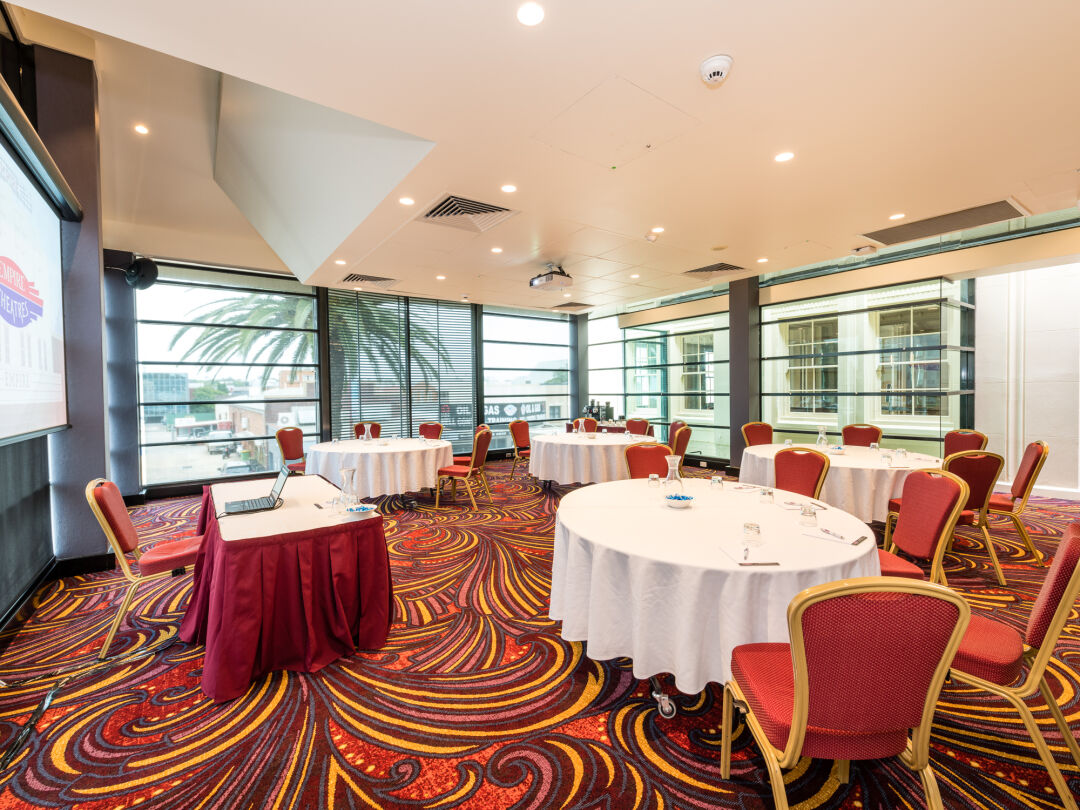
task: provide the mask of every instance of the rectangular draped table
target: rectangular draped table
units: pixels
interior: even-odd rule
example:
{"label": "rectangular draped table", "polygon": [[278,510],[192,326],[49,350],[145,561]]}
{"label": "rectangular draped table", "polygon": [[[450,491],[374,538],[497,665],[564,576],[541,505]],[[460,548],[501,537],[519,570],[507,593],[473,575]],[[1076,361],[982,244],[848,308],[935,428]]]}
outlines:
{"label": "rectangular draped table", "polygon": [[338,493],[337,488],[318,476],[293,476],[282,490],[283,505],[274,511],[228,516],[221,514],[225,502],[269,494],[270,480],[234,482],[205,487],[198,531],[205,534],[195,566],[193,594],[180,629],[181,640],[206,646],[201,685],[205,693],[218,702],[244,695],[251,682],[276,669],[313,672],[358,649],[377,649],[385,643],[392,614],[392,587],[382,517],[373,511],[362,518],[337,514],[326,503]]}

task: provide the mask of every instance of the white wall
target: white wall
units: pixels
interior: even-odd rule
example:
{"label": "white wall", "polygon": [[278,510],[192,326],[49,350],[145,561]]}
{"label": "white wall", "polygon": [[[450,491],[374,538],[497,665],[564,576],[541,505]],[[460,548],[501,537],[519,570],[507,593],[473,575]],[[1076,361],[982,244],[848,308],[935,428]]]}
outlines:
{"label": "white wall", "polygon": [[1036,493],[1060,497],[1080,497],[1080,289],[1080,263],[983,277],[976,279],[975,427],[989,435],[988,449],[1007,458],[1002,480],[1011,481],[1027,443],[1041,438],[1049,444],[1050,454],[1039,480]]}

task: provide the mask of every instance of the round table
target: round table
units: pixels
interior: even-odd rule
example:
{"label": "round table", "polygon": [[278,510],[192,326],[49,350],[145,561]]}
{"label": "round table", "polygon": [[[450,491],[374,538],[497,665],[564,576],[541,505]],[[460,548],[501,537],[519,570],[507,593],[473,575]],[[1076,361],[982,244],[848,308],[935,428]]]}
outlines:
{"label": "round table", "polygon": [[[893,450],[893,466],[886,466],[879,451],[860,446],[845,446],[843,454],[834,455],[829,452],[830,466],[820,496],[825,503],[851,513],[864,521],[886,521],[889,499],[900,497],[904,481],[912,469],[941,468],[941,459],[909,452],[906,462],[899,467]],[[745,447],[740,466],[740,482],[771,487],[775,480],[773,456],[785,446],[777,443]],[[796,447],[820,449],[813,445],[792,445]]]}
{"label": "round table", "polygon": [[[830,507],[817,511],[818,529],[800,525],[800,512],[785,502],[808,503],[808,499],[777,489],[773,503],[760,502],[760,488],[730,483],[715,491],[705,479],[684,479],[685,492],[696,499],[688,510],[668,508],[659,490],[644,480],[619,481],[580,489],[562,497],[556,518],[549,616],[562,622],[562,637],[570,641],[587,641],[587,655],[597,661],[624,656],[632,658],[634,675],[642,679],[666,672],[672,673],[680,692],[699,693],[708,682],[724,683],[729,679],[732,648],[748,642],[788,642],[786,610],[793,597],[807,587],[847,578],[880,575],[877,548],[872,531],[854,516]],[[743,523],[758,523],[764,545],[750,549],[748,562],[775,562],[779,565],[739,565],[743,558]],[[819,529],[828,528],[847,540],[827,538]]]}
{"label": "round table", "polygon": [[350,440],[316,444],[309,449],[306,456],[306,474],[319,474],[336,485],[341,486],[340,469],[356,468],[356,493],[361,499],[415,491],[436,486],[438,469],[453,464],[452,444],[445,440],[426,440],[414,438],[389,438],[366,440]]}
{"label": "round table", "polygon": [[535,434],[531,440],[530,473],[538,479],[554,481],[561,484],[604,482],[628,479],[624,454],[625,448],[631,444],[653,439],[625,433],[595,433],[589,434],[571,433],[567,434]]}

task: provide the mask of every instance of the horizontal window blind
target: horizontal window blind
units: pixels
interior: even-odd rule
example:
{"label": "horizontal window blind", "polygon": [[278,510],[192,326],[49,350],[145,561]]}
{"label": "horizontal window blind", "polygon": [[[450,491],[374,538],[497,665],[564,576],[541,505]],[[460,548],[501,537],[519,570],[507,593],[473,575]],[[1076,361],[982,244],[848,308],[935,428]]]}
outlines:
{"label": "horizontal window blind", "polygon": [[464,452],[471,449],[474,430],[476,424],[474,346],[472,311],[470,305],[431,300],[409,299],[409,336],[412,402],[412,434],[416,436],[420,423],[438,421],[444,425],[443,438],[451,441],[455,449]]}

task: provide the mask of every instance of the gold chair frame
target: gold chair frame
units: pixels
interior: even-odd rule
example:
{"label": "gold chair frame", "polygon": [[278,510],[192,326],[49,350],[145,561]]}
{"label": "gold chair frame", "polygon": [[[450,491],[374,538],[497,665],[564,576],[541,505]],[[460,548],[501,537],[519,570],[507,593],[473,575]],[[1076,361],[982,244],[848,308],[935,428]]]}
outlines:
{"label": "gold chair frame", "polygon": [[[513,447],[513,461],[511,473],[511,477],[513,477],[519,460],[524,466],[527,471],[530,457],[520,456],[519,449],[531,449],[529,448],[518,448],[516,439],[512,430],[512,426],[517,423],[523,423],[528,424],[527,420],[514,420],[509,423],[508,428],[510,431],[511,440]],[[531,435],[530,437],[530,448],[531,446]]]}
{"label": "gold chair frame", "polygon": [[[376,421],[368,421],[360,421],[353,424],[353,428],[354,438],[358,438],[356,435],[356,428],[361,425],[367,426],[370,425],[378,425],[380,430],[380,437],[381,435],[381,423]],[[370,432],[365,426],[365,434],[368,434]]]}
{"label": "gold chair frame", "polygon": [[[906,749],[899,756],[901,762],[920,777],[930,810],[945,810],[937,783],[929,762],[929,744],[933,715],[941,689],[970,618],[970,608],[960,595],[942,586],[896,577],[867,577],[840,581],[809,588],[796,595],[789,605],[787,613],[793,663],[795,692],[792,721],[785,749],[779,750],[772,745],[749,704],[738,682],[732,679],[725,683],[722,726],[721,777],[730,780],[732,725],[735,704],[745,711],[747,725],[765,760],[772,792],[777,810],[789,809],[782,771],[793,767],[799,762],[806,731],[809,707],[808,671],[801,620],[804,612],[815,603],[838,596],[875,592],[911,593],[938,598],[956,605],[959,613],[957,623],[931,680],[919,725],[913,730]],[[850,760],[838,760],[838,779],[846,785],[850,775]]]}
{"label": "gold chair frame", "polygon": [[[92,512],[103,530],[125,579],[128,583],[123,600],[113,620],[103,645],[98,655],[98,660],[104,660],[117,632],[121,622],[130,609],[137,587],[142,583],[172,577],[174,572],[167,571],[151,575],[135,574],[132,570],[128,558],[108,521],[94,497],[94,490],[108,480],[103,478],[97,478],[90,481],[85,488],[85,496]],[[143,555],[141,550],[137,544],[132,552],[137,560]]]}
{"label": "gold chair frame", "polygon": [[[936,542],[934,555],[931,562],[930,583],[948,586],[947,578],[943,570],[943,559],[955,532],[956,525],[970,495],[970,489],[967,483],[957,475],[938,468],[925,468],[917,470],[913,470],[911,474],[921,472],[951,479],[961,487],[960,496],[946,520]],[[892,540],[893,525],[899,516],[899,512],[889,512],[886,518],[883,546],[885,551],[895,554],[897,549]]]}
{"label": "gold chair frame", "polygon": [[[1004,468],[1004,458],[998,454],[981,450],[977,451],[963,451],[952,454],[943,460],[942,471],[949,471],[950,464],[957,459],[972,456],[989,456],[997,459],[999,463],[998,471],[993,484],[989,488],[982,506],[978,508],[974,526],[981,531],[993,566],[998,584],[1004,586],[1006,581],[995,550],[991,540],[988,528],[988,517],[989,501],[997,482]],[[955,533],[954,529],[954,536],[950,538],[947,549],[951,551]]]}
{"label": "gold chair frame", "polygon": [[802,447],[786,447],[776,452],[774,456],[774,480],[775,478],[775,470],[776,458],[784,454],[797,453],[802,454],[809,453],[820,457],[824,462],[820,473],[811,496],[814,499],[819,499],[820,493],[831,465],[831,462],[828,456],[814,449]]}
{"label": "gold chair frame", "polygon": [[1009,517],[1026,546],[1041,566],[1046,566],[1046,562],[1043,556],[1035,547],[1028,532],[1020,519],[1020,517],[1025,510],[1034,487],[1049,454],[1049,447],[1045,441],[1040,440],[1033,443],[1041,445],[1042,451],[1031,477],[1020,501],[1020,507],[1008,512],[988,508],[988,514]]}
{"label": "gold chair frame", "polygon": [[490,432],[488,428],[482,426],[474,434],[473,450],[471,454],[470,471],[468,475],[462,477],[441,475],[437,480],[435,495],[435,509],[439,508],[441,494],[444,482],[448,480],[451,482],[451,497],[456,500],[457,483],[460,479],[464,483],[474,510],[478,509],[474,495],[471,480],[475,477],[487,495],[489,502],[493,503],[493,500],[484,467],[486,459],[481,459],[477,465],[477,437],[485,431]]}
{"label": "gold chair frame", "polygon": [[744,441],[744,445],[748,447],[752,446],[748,437],[746,429],[749,427],[761,425],[770,427],[772,430],[772,426],[768,423],[757,421],[746,423],[741,427],[741,431]]}

